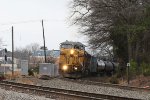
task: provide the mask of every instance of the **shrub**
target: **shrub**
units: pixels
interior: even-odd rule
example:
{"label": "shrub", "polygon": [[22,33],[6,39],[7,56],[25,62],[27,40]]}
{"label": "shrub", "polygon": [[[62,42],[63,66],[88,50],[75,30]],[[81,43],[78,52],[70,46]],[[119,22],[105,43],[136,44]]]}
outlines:
{"label": "shrub", "polygon": [[116,76],[112,76],[109,82],[113,84],[118,84],[119,82],[118,78]]}
{"label": "shrub", "polygon": [[137,67],[137,63],[133,60],[130,61],[129,74],[131,76],[136,76],[138,72]]}
{"label": "shrub", "polygon": [[144,61],[141,65],[142,70],[142,74],[145,76],[150,76],[150,64],[146,64]]}
{"label": "shrub", "polygon": [[120,66],[116,66],[115,70],[115,74],[117,78],[124,77],[122,76],[126,75],[126,71],[124,66],[123,68],[123,64],[122,66],[118,65]]}
{"label": "shrub", "polygon": [[29,69],[28,72],[29,77],[30,76],[34,76],[34,73],[32,69]]}
{"label": "shrub", "polygon": [[38,74],[39,74],[39,66],[38,66],[34,68],[33,71],[34,72]]}

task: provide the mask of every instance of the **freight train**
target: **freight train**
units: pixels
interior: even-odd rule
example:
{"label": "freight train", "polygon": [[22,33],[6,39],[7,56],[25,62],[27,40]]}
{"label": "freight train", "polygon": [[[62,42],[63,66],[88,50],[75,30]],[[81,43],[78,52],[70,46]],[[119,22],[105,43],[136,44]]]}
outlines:
{"label": "freight train", "polygon": [[86,76],[92,73],[105,73],[103,72],[110,74],[115,71],[115,64],[111,62],[107,61],[98,60],[97,58],[92,56],[85,51],[85,45],[79,42],[65,41],[60,44],[60,51],[59,68],[59,73],[65,77],[78,78],[84,76]]}

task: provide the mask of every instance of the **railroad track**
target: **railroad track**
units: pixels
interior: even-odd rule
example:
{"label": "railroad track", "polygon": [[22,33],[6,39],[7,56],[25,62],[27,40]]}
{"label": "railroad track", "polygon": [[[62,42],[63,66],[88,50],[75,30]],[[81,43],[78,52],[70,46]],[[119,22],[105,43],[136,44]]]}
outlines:
{"label": "railroad track", "polygon": [[62,80],[69,81],[82,84],[92,85],[101,86],[110,87],[122,89],[127,90],[139,91],[146,92],[150,92],[150,88],[134,87],[132,86],[127,86],[115,84],[106,83],[100,82],[91,81],[85,80],[79,79],[81,80],[76,79],[76,80],[73,79],[61,78]]}
{"label": "railroad track", "polygon": [[55,88],[46,87],[33,85],[18,83],[7,81],[0,81],[0,87],[4,88],[8,90],[20,91],[25,93],[29,93],[39,95],[43,95],[49,98],[60,99],[60,100],[64,99],[71,100],[105,100],[103,99],[108,100],[138,100],[138,99],[123,97],[114,96],[110,95],[100,94],[90,93],[78,91],[68,90],[61,89]]}

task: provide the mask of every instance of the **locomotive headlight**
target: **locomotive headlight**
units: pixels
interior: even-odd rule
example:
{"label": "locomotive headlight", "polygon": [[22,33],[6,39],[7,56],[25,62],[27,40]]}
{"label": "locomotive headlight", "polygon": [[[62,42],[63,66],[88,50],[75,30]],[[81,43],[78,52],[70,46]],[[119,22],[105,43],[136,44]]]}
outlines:
{"label": "locomotive headlight", "polygon": [[64,65],[62,69],[65,71],[69,68],[68,67],[67,65]]}
{"label": "locomotive headlight", "polygon": [[70,51],[70,54],[74,54],[74,50],[72,48]]}
{"label": "locomotive headlight", "polygon": [[73,68],[76,70],[79,68],[75,67]]}

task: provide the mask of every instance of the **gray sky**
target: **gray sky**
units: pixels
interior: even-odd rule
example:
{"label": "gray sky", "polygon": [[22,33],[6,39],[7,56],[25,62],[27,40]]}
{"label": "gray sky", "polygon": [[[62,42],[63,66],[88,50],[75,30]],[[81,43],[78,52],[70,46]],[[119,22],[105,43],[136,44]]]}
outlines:
{"label": "gray sky", "polygon": [[13,24],[14,28],[14,36],[15,48],[18,47],[24,47],[29,44],[33,43],[37,43],[41,45],[43,45],[42,28],[41,24],[41,20],[44,19],[45,32],[46,42],[46,46],[50,49],[59,49],[59,44],[64,41],[67,40],[78,41],[86,43],[83,37],[77,33],[77,27],[73,26],[69,26],[69,23],[67,19],[69,15],[69,13],[68,2],[71,0],[0,0],[0,37],[4,42],[7,46],[8,50],[11,50],[11,27]]}

